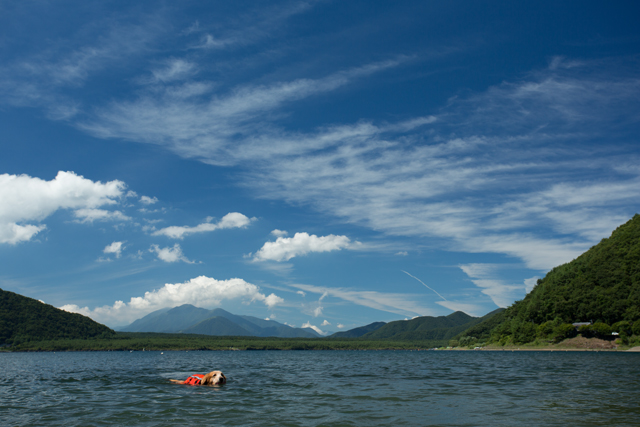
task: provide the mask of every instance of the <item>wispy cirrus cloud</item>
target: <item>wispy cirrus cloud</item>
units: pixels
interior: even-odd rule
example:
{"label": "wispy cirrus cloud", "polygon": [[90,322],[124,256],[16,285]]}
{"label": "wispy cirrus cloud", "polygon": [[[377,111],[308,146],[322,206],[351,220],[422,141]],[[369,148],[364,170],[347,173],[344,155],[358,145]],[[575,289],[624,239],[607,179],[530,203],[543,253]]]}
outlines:
{"label": "wispy cirrus cloud", "polygon": [[159,83],[157,82],[166,83],[178,80],[183,80],[196,74],[197,70],[196,64],[180,58],[173,58],[168,60],[167,60],[163,67],[156,68],[151,71],[153,76],[152,82]]}
{"label": "wispy cirrus cloud", "polygon": [[70,120],[83,110],[82,103],[68,94],[68,90],[82,86],[96,74],[105,69],[121,63],[142,52],[149,46],[160,31],[160,20],[155,17],[139,25],[110,25],[102,23],[93,26],[95,33],[84,27],[83,38],[84,43],[80,45],[68,39],[52,40],[46,49],[41,50],[26,57],[6,60],[0,70],[0,103],[18,106],[35,106],[44,108],[50,118],[54,120]]}
{"label": "wispy cirrus cloud", "polygon": [[244,85],[229,92],[213,93],[214,87],[206,82],[191,82],[146,92],[133,101],[117,102],[96,110],[93,118],[77,123],[80,128],[100,138],[124,138],[129,140],[166,146],[181,156],[196,158],[210,164],[221,165],[233,165],[243,161],[259,159],[265,161],[277,156],[298,155],[335,145],[337,139],[352,136],[357,139],[363,133],[376,132],[375,128],[364,124],[356,128],[339,126],[313,135],[286,133],[269,125],[270,117],[275,110],[293,102],[315,95],[332,91],[357,79],[400,65],[404,59],[399,58],[337,72],[320,79],[300,79],[263,85]]}
{"label": "wispy cirrus cloud", "polygon": [[[640,174],[637,159],[626,146],[636,141],[640,92],[636,57],[587,60],[553,57],[548,66],[467,96],[453,97],[437,111],[394,123],[364,118],[354,123],[323,123],[320,119],[314,127],[291,129],[279,119],[294,114],[296,102],[335,91],[406,63],[410,57],[400,57],[326,73],[323,77],[256,80],[222,87],[194,71],[201,69],[197,57],[172,57],[154,68],[150,85],[132,97],[99,104],[74,125],[95,136],[162,145],[180,156],[197,159],[208,164],[238,167],[243,185],[254,190],[257,196],[308,206],[349,223],[361,225],[391,236],[418,236],[428,245],[456,251],[497,253],[522,260],[529,268],[543,270],[575,257],[636,211]],[[262,32],[243,39],[227,27],[220,36],[199,25],[190,27],[188,34],[200,36],[202,47],[230,50]],[[234,24],[239,28],[275,28],[269,24],[305,11],[308,5],[300,3],[265,16],[265,21],[252,17],[253,26]],[[70,63],[87,64],[67,74],[81,83],[100,61],[75,59]],[[63,69],[61,60],[48,59],[45,65]],[[613,149],[598,142],[603,138],[617,142]],[[65,58],[81,58],[82,47]],[[183,227],[184,233],[201,231],[195,227]],[[50,74],[49,78],[61,84],[65,81]]]}
{"label": "wispy cirrus cloud", "polygon": [[255,10],[248,10],[237,18],[226,24],[224,28],[214,32],[206,28],[198,21],[191,25],[186,32],[190,34],[198,33],[202,34],[199,42],[190,48],[194,49],[215,50],[229,49],[253,44],[266,37],[270,37],[283,26],[285,22],[295,15],[304,13],[311,9],[316,1],[291,2],[284,6],[261,7]]}
{"label": "wispy cirrus cloud", "polygon": [[521,299],[525,294],[530,284],[527,280],[521,284],[514,284],[500,279],[500,269],[509,268],[509,266],[494,264],[485,264],[475,263],[473,264],[459,265],[462,270],[471,280],[474,284],[480,288],[482,293],[490,297],[495,304],[499,307],[506,307],[512,304],[514,300]]}
{"label": "wispy cirrus cloud", "polygon": [[325,296],[330,296],[344,300],[359,305],[404,316],[409,315],[418,315],[422,316],[433,315],[434,311],[422,306],[416,302],[415,295],[409,294],[390,293],[371,291],[364,291],[346,288],[334,288],[302,284],[293,284],[291,286],[304,292],[320,294]]}
{"label": "wispy cirrus cloud", "polygon": [[[623,158],[624,144],[610,152],[585,140],[584,128],[603,133],[610,125],[619,126],[618,117],[626,117],[629,106],[638,103],[636,95],[640,95],[638,81],[627,72],[610,77],[596,71],[584,73],[576,66],[562,71],[542,70],[517,83],[507,83],[460,101],[455,100],[432,120],[406,132],[393,132],[391,126],[360,125],[342,126],[342,133],[358,137],[334,137],[332,148],[313,155],[290,156],[280,162],[275,160],[252,174],[248,184],[257,187],[261,196],[312,206],[319,210],[392,235],[432,237],[431,243],[456,251],[500,253],[523,260],[530,268],[543,270],[574,258],[634,213],[640,193],[640,175],[630,165],[636,161],[635,157]],[[438,136],[424,140],[423,128]],[[446,137],[454,126],[460,137]],[[594,149],[600,153],[596,161],[593,157]]]}
{"label": "wispy cirrus cloud", "polygon": [[243,184],[255,190],[256,196],[309,206],[328,214],[390,235],[429,237],[429,245],[456,251],[497,253],[523,260],[529,268],[543,270],[575,257],[635,212],[640,189],[640,172],[632,166],[639,159],[625,155],[624,142],[612,151],[592,143],[593,136],[617,128],[616,138],[629,133],[630,112],[640,109],[640,85],[627,66],[610,73],[618,65],[615,60],[594,63],[556,60],[550,68],[535,71],[515,82],[506,82],[462,99],[453,99],[436,113],[395,123],[360,122],[351,124],[322,125],[306,132],[292,131],[277,125],[278,113],[285,114],[296,101],[327,92],[402,63],[401,58],[333,73],[318,79],[299,79],[262,85],[245,85],[219,95],[203,82],[199,83],[203,92],[190,96],[176,95],[187,86],[179,86],[142,94],[137,100],[116,102],[97,110],[95,117],[78,125],[99,138],[120,138],[163,145],[180,155],[215,165],[237,165],[252,162],[253,168],[245,169]]}

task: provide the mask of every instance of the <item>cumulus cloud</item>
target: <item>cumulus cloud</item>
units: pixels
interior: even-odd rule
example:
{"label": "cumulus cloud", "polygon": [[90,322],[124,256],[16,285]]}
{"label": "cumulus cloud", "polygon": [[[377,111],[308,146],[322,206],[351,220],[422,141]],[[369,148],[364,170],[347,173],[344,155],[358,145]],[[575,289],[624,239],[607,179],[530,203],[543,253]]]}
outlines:
{"label": "cumulus cloud", "polygon": [[281,230],[277,229],[275,229],[271,231],[271,234],[277,237],[283,237],[289,234],[287,233],[289,232]]}
{"label": "cumulus cloud", "polygon": [[293,238],[280,237],[274,242],[266,242],[263,246],[254,256],[254,261],[277,261],[275,262],[287,261],[297,256],[305,255],[311,252],[326,252],[348,248],[352,245],[350,239],[345,236],[328,235],[320,237],[303,232],[304,233],[296,233]]}
{"label": "cumulus cloud", "polygon": [[108,245],[104,248],[103,253],[108,254],[115,254],[115,258],[120,258],[123,248],[123,242],[119,241],[115,241]]}
{"label": "cumulus cloud", "polygon": [[141,197],[139,201],[143,204],[148,205],[154,204],[158,202],[158,200],[156,197],[142,196]]}
{"label": "cumulus cloud", "polygon": [[338,329],[342,329],[346,326],[340,323],[337,324]]}
{"label": "cumulus cloud", "polygon": [[176,239],[182,239],[186,236],[191,234],[215,231],[219,229],[238,228],[244,228],[253,220],[240,213],[234,212],[227,214],[218,223],[212,223],[213,219],[212,217],[208,217],[205,223],[200,224],[194,227],[182,226],[170,226],[156,231],[151,234],[155,236],[162,235]]}
{"label": "cumulus cloud", "polygon": [[325,319],[322,323],[321,326],[328,326],[332,324]]}
{"label": "cumulus cloud", "polygon": [[144,296],[131,298],[129,302],[117,301],[111,306],[105,306],[92,309],[71,304],[59,308],[64,310],[83,314],[99,322],[114,325],[125,325],[155,310],[187,304],[208,308],[220,307],[225,300],[242,300],[249,303],[260,302],[271,308],[283,303],[283,299],[274,294],[266,295],[255,285],[238,278],[219,280],[205,276],[199,276],[183,283],[171,284],[165,284],[162,288],[145,293]]}
{"label": "cumulus cloud", "polygon": [[53,180],[47,181],[26,175],[18,175],[0,174],[0,243],[14,244],[30,240],[47,226],[41,221],[60,209],[67,209],[74,210],[75,217],[84,222],[91,222],[96,219],[128,219],[125,215],[118,211],[113,212],[97,208],[118,203],[118,199],[123,196],[126,186],[123,182],[115,180],[104,183],[99,181],[95,182],[71,172],[60,171]]}
{"label": "cumulus cloud", "polygon": [[179,244],[176,243],[173,247],[169,247],[161,248],[155,244],[150,247],[149,252],[156,254],[159,259],[165,262],[170,263],[181,261],[192,264],[196,261],[191,261],[185,257]]}

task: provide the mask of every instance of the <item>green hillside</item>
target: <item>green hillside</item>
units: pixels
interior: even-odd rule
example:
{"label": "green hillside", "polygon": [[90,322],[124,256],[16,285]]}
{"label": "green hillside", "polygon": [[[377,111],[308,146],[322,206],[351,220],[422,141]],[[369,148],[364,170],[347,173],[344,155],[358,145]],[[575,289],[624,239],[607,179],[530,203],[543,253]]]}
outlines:
{"label": "green hillside", "polygon": [[103,338],[114,336],[115,332],[109,328],[94,321],[89,318],[79,314],[64,311],[34,299],[22,296],[18,294],[0,289],[0,345],[15,345],[23,342],[62,339],[82,339],[98,337]]}
{"label": "green hillside", "polygon": [[619,332],[622,336],[640,333],[640,215],[636,214],[631,220],[617,228],[609,238],[605,239],[571,262],[552,269],[523,300],[518,301],[499,315],[465,331],[457,337],[473,337],[494,342],[519,344],[533,341],[537,339],[558,341],[571,335],[575,330],[570,324],[576,322],[593,322],[593,326],[583,330],[584,334],[594,336],[610,336],[610,332]]}
{"label": "green hillside", "polygon": [[429,316],[419,317],[410,320],[390,322],[383,326],[371,332],[362,335],[362,339],[373,340],[377,339],[382,340],[413,340],[446,341],[453,337],[457,334],[482,321],[491,317],[502,310],[499,309],[481,318],[473,317],[459,311],[446,316],[433,317]]}
{"label": "green hillside", "polygon": [[378,329],[386,324],[385,322],[376,322],[360,327],[352,329],[347,331],[334,333],[328,338],[358,338],[370,332],[374,331]]}

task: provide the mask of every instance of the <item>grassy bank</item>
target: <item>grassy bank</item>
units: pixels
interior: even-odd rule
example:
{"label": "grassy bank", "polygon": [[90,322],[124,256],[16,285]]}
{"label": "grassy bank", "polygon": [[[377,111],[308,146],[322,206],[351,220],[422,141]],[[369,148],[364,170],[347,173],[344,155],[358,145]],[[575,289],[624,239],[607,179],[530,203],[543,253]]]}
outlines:
{"label": "grassy bank", "polygon": [[[114,337],[108,338],[80,339],[66,339],[43,341],[28,341],[15,346],[0,348],[0,351],[127,351],[156,350],[160,351],[171,350],[424,350],[436,348],[445,349],[445,343],[440,341],[414,341],[368,340],[357,338],[332,339],[328,338],[282,338],[240,337],[153,333],[125,333],[119,332]],[[553,350],[557,351],[570,350],[593,350],[624,351],[638,343],[625,346],[610,341],[593,338],[576,337],[557,344],[541,343],[502,346],[495,344],[482,347],[482,350]],[[473,347],[457,347],[452,350],[472,350]]]}
{"label": "grassy bank", "polygon": [[197,335],[150,333],[117,333],[114,337],[101,339],[71,339],[44,341],[31,341],[3,349],[7,351],[108,351],[171,350],[376,350],[387,349],[406,350],[427,349],[445,345],[441,342],[421,341],[394,341],[376,340],[313,338],[315,339],[299,338],[225,337]]}
{"label": "grassy bank", "polygon": [[[578,336],[555,344],[553,343],[536,341],[530,343],[515,345],[502,345],[495,343],[489,344],[477,349],[479,350],[498,351],[558,351],[626,351],[632,348],[637,347],[639,343],[635,340],[628,344],[623,344],[619,341],[598,339],[599,338],[589,338]],[[449,347],[448,349],[455,350],[470,350],[474,347],[459,347],[453,348]]]}

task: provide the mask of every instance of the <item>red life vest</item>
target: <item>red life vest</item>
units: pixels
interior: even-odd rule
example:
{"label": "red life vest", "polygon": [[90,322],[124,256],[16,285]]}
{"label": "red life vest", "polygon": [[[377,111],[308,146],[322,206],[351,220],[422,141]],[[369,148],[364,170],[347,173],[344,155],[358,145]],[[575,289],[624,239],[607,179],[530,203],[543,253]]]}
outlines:
{"label": "red life vest", "polygon": [[186,379],[184,383],[184,384],[191,385],[201,385],[202,378],[205,376],[201,374],[194,374]]}

